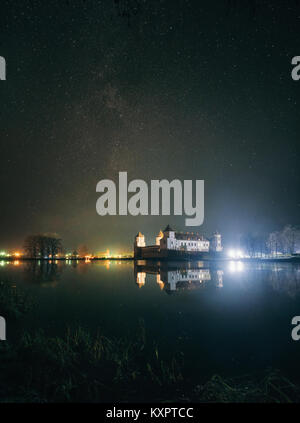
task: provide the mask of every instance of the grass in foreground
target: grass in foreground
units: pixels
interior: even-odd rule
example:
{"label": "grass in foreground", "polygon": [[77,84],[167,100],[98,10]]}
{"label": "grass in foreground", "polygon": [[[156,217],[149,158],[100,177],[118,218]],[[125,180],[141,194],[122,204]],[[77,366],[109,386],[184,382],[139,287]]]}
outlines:
{"label": "grass in foreground", "polygon": [[299,388],[277,372],[269,371],[260,381],[254,381],[250,376],[237,379],[227,380],[216,374],[208,382],[194,386],[192,383],[187,383],[188,378],[184,373],[184,362],[174,357],[167,362],[161,359],[158,349],[154,344],[152,348],[147,347],[143,329],[139,330],[134,342],[123,339],[110,339],[99,334],[94,337],[79,327],[73,332],[69,330],[63,337],[48,338],[41,332],[34,335],[25,334],[18,344],[13,346],[6,342],[0,344],[0,370],[1,374],[0,385],[0,402],[77,402],[146,401],[217,402],[293,402],[300,399]]}
{"label": "grass in foreground", "polygon": [[[79,327],[75,330],[68,329],[63,337],[49,337],[41,331],[34,334],[25,332],[22,337],[13,343],[6,341],[0,343],[0,402],[128,402],[133,401],[188,402],[300,402],[300,388],[277,371],[269,370],[257,380],[251,375],[230,379],[215,375],[204,383],[200,376],[187,374],[183,354],[171,354],[167,357],[162,358],[159,348],[154,342],[147,339],[143,322],[141,320],[134,337],[109,338],[99,333],[95,335]],[[5,309],[7,314],[16,318],[29,311],[33,304],[32,300],[15,286],[0,284],[0,309]]]}

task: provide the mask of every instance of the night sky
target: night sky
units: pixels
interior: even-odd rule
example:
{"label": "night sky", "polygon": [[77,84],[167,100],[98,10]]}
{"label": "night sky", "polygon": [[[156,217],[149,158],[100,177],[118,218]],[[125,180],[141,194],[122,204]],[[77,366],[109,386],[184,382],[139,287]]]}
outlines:
{"label": "night sky", "polygon": [[[7,64],[7,81],[0,81],[0,170],[1,180],[0,249],[22,246],[25,235],[40,232],[57,232],[67,248],[75,248],[84,242],[93,251],[131,249],[135,234],[140,230],[146,235],[146,242],[153,242],[158,230],[168,223],[180,230],[198,231],[209,236],[216,228],[223,234],[225,242],[232,243],[244,232],[266,232],[277,229],[286,223],[299,224],[300,200],[299,142],[300,136],[300,83],[291,79],[291,58],[300,54],[300,1],[208,1],[141,0],[1,1],[0,22],[0,55],[5,57]],[[107,177],[117,182],[119,171],[128,171],[128,179],[205,179],[205,223],[199,228],[184,226],[185,216],[135,217],[130,216],[100,217],[96,212],[96,183]]]}

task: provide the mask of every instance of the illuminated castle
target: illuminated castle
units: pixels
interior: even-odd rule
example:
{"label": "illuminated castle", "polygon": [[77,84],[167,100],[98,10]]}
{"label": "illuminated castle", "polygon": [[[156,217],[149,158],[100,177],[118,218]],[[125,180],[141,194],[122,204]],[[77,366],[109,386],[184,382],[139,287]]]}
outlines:
{"label": "illuminated castle", "polygon": [[185,255],[192,256],[202,254],[204,255],[210,253],[220,253],[222,250],[221,235],[216,232],[211,239],[206,238],[198,233],[180,232],[176,232],[168,225],[164,231],[160,231],[156,238],[156,244],[151,246],[146,246],[145,237],[140,231],[136,236],[134,246],[134,254],[136,258],[161,258],[171,256],[185,257]]}

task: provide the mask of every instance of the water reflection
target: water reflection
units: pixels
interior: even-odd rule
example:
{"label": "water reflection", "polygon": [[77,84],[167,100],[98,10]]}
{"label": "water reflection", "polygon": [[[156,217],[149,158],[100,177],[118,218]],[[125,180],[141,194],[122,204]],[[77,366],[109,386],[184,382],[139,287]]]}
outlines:
{"label": "water reflection", "polygon": [[134,276],[136,284],[140,287],[144,286],[151,275],[155,275],[157,283],[161,289],[170,292],[185,289],[198,289],[208,285],[221,288],[226,284],[233,282],[236,288],[250,290],[260,285],[268,286],[273,290],[282,292],[292,297],[300,293],[300,266],[295,264],[283,263],[248,263],[241,261],[229,261],[224,263],[192,262],[179,262],[175,263],[159,262],[149,262],[140,260],[135,263],[134,270]]}
{"label": "water reflection", "polygon": [[43,261],[35,261],[25,262],[23,268],[24,280],[28,282],[38,284],[50,286],[56,286],[60,278],[61,274],[63,270],[63,266],[58,265],[58,261],[47,261],[41,260]]}
{"label": "water reflection", "polygon": [[15,273],[22,275],[22,279],[28,283],[46,286],[55,286],[66,277],[61,275],[66,272],[70,275],[77,273],[82,280],[89,280],[93,274],[98,274],[99,282],[110,278],[109,273],[116,275],[119,273],[121,278],[126,267],[134,268],[134,282],[141,288],[154,279],[161,290],[170,293],[180,290],[187,290],[198,289],[208,286],[219,288],[228,287],[250,291],[260,286],[294,297],[300,292],[300,265],[288,263],[256,262],[237,261],[203,262],[199,261],[191,262],[167,262],[138,260],[134,262],[130,261],[108,261],[58,260],[49,261],[45,260],[26,261],[20,260],[0,260],[1,277],[6,278]]}
{"label": "water reflection", "polygon": [[[277,291],[284,292],[293,298],[296,294],[300,292],[300,265],[294,265],[288,266],[275,263],[272,270],[274,270],[270,274],[270,281],[273,289]],[[265,274],[266,272],[265,267],[261,267]]]}
{"label": "water reflection", "polygon": [[244,270],[244,263],[240,261],[230,261],[228,267],[229,272],[233,273],[240,272]]}
{"label": "water reflection", "polygon": [[174,263],[160,262],[148,262],[140,260],[140,261],[135,262],[134,271],[136,284],[140,287],[144,286],[146,282],[147,274],[156,275],[156,281],[162,291],[164,289],[167,292],[171,292],[182,289],[197,289],[207,284],[208,282],[219,288],[223,287],[223,270],[214,268],[204,267],[203,262]]}

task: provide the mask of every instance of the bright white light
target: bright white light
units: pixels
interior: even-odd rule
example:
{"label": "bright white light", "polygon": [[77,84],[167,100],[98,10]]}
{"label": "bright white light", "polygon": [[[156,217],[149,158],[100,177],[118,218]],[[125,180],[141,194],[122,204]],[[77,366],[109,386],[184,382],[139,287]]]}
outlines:
{"label": "bright white light", "polygon": [[236,254],[235,250],[232,249],[228,251],[228,257],[233,258],[235,258],[235,254]]}
{"label": "bright white light", "polygon": [[237,271],[243,271],[244,270],[244,266],[243,262],[238,261],[236,264],[237,264]]}
{"label": "bright white light", "polygon": [[233,273],[234,272],[236,271],[236,263],[232,261],[229,263],[229,268],[228,266],[229,271]]}
{"label": "bright white light", "polygon": [[233,273],[240,272],[244,270],[244,264],[240,261],[234,262],[236,261],[231,261],[228,268],[231,273]]}
{"label": "bright white light", "polygon": [[228,256],[229,257],[234,259],[239,258],[243,258],[244,256],[243,252],[241,250],[235,249],[230,249],[227,254]]}

